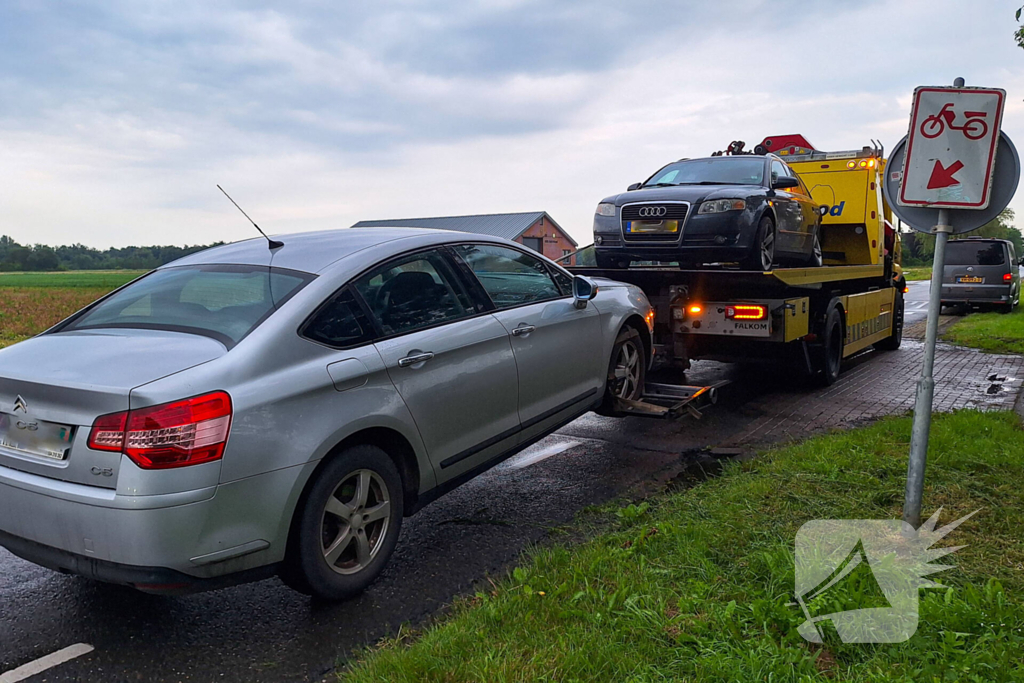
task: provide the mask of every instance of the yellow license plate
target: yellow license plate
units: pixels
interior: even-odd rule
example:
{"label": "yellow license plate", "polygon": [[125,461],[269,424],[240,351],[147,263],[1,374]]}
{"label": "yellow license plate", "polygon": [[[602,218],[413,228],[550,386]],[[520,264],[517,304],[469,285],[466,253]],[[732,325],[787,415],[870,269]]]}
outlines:
{"label": "yellow license plate", "polygon": [[956,279],[957,283],[970,284],[979,284],[983,282],[985,278],[973,276],[963,276]]}
{"label": "yellow license plate", "polygon": [[628,221],[626,225],[626,232],[633,234],[652,234],[677,234],[679,230],[679,220],[666,220],[664,221]]}

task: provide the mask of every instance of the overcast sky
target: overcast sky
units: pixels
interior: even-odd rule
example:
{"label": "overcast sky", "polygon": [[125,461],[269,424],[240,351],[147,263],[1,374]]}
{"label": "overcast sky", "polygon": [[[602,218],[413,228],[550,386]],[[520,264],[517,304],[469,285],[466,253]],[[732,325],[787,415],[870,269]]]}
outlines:
{"label": "overcast sky", "polygon": [[[218,182],[270,233],[346,227],[359,220],[482,213],[546,210],[583,245],[588,242],[596,202],[679,157],[705,155],[738,138],[753,144],[767,135],[801,132],[820,150],[857,149],[874,137],[890,148],[906,133],[911,94],[915,85],[944,85],[963,75],[969,85],[1000,86],[1009,92],[1002,128],[1020,144],[1024,137],[1024,52],[1013,42],[1015,1],[650,2],[491,0],[247,3],[210,0],[69,2],[1,0],[0,9],[0,231],[24,243],[82,243],[97,247],[230,241],[251,237],[252,229],[216,189]],[[1024,192],[1012,202],[1024,226]]]}

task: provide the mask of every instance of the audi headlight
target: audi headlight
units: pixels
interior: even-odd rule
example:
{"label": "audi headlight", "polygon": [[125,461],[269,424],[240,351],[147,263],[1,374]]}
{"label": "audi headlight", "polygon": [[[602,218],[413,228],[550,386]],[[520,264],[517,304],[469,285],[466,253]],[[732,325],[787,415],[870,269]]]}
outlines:
{"label": "audi headlight", "polygon": [[597,207],[596,214],[602,216],[610,217],[614,217],[616,212],[616,206],[612,203],[599,203]]}
{"label": "audi headlight", "polygon": [[723,199],[717,200],[706,201],[702,203],[698,211],[698,215],[705,214],[709,214],[725,212],[735,210],[741,210],[745,209],[746,205],[745,201],[741,199]]}

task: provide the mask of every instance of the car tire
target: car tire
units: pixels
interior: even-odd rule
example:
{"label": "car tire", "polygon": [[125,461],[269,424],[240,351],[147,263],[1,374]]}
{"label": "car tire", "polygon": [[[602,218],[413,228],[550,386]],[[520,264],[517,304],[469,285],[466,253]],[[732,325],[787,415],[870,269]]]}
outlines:
{"label": "car tire", "polygon": [[833,306],[829,311],[825,322],[822,343],[817,350],[816,359],[817,380],[820,385],[829,386],[835,383],[840,373],[845,333],[841,315],[837,307]]}
{"label": "car tire", "polygon": [[776,233],[774,221],[769,215],[764,215],[759,222],[754,242],[747,257],[741,264],[744,269],[764,272],[770,271],[776,260]]}
{"label": "car tire", "polygon": [[346,449],[329,461],[316,476],[297,512],[287,555],[281,577],[287,585],[303,593],[328,601],[341,601],[357,595],[374,582],[383,570],[396,546],[403,519],[403,489],[401,477],[394,463],[384,450],[372,445],[358,445]]}
{"label": "car tire", "polygon": [[901,344],[903,334],[905,305],[902,289],[898,289],[896,295],[894,303],[894,315],[892,332],[890,336],[874,345],[877,349],[889,351],[897,350]]}
{"label": "car tire", "polygon": [[813,234],[811,254],[809,256],[806,264],[811,267],[821,267],[823,264],[823,254],[820,239],[820,226]]}
{"label": "car tire", "polygon": [[618,334],[610,357],[605,391],[602,403],[598,412],[605,415],[617,415],[616,404],[618,399],[639,400],[642,396],[646,377],[647,355],[641,335],[635,328],[626,325]]}
{"label": "car tire", "polygon": [[607,269],[617,269],[628,268],[629,262],[624,260],[622,257],[612,254],[607,254],[595,251],[595,260],[598,268]]}

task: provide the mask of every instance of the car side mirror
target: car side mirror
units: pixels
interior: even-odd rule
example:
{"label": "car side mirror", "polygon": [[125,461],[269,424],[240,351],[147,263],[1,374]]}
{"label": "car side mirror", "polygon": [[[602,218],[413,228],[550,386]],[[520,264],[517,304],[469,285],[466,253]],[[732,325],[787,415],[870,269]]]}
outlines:
{"label": "car side mirror", "polygon": [[827,205],[823,205],[818,208],[818,210],[819,214],[823,217],[824,217],[829,214],[828,213],[830,209],[831,208]]}
{"label": "car side mirror", "polygon": [[639,183],[634,183],[630,185],[627,187],[627,191],[633,191],[638,189],[642,187],[642,183],[637,182]]}
{"label": "car side mirror", "polygon": [[800,183],[796,178],[788,176],[778,176],[772,183],[772,189],[785,189],[797,187]]}
{"label": "car side mirror", "polygon": [[573,292],[574,304],[577,309],[585,309],[588,302],[596,297],[598,293],[598,287],[588,279],[578,275],[573,277]]}

